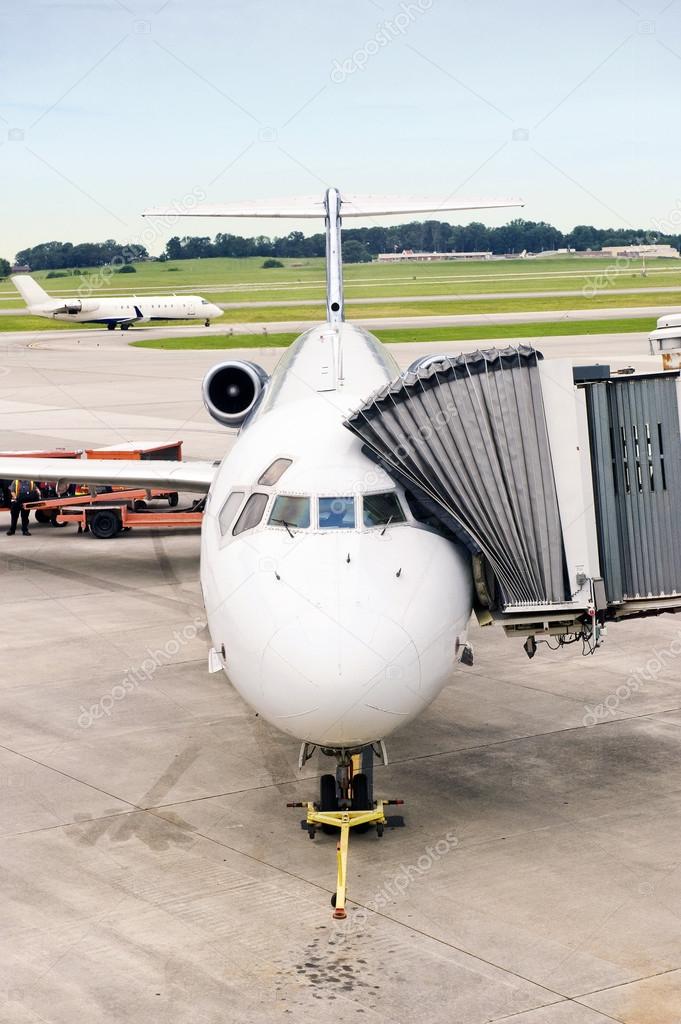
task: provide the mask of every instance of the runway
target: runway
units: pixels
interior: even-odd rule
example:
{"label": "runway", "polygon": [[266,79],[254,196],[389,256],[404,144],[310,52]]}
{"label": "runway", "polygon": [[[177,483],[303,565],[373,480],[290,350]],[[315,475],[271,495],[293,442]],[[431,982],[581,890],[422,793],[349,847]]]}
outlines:
{"label": "runway", "polygon": [[[108,542],[36,525],[30,538],[0,536],[0,659],[20,671],[3,672],[0,687],[0,839],[4,914],[0,966],[3,1024],[70,1024],[81,1019],[132,1024],[260,1024],[320,1015],[373,1024],[671,1024],[681,1002],[681,877],[679,873],[681,710],[678,663],[671,652],[681,624],[669,616],[610,627],[606,646],[593,657],[541,649],[532,661],[495,627],[471,630],[476,665],[461,668],[430,710],[388,742],[390,766],[376,771],[379,792],[404,798],[405,827],[352,838],[348,922],[333,923],[329,901],[335,878],[335,839],[324,835],[310,842],[286,801],[314,798],[322,757],[297,771],[297,746],[255,717],[220,675],[210,675],[198,574],[199,539],[195,533],[133,531]],[[200,396],[200,379],[221,353],[132,349],[125,335],[87,332],[88,345],[72,337],[6,340],[0,375],[0,449],[183,439],[187,457],[220,458],[232,438],[206,415]],[[547,356],[657,369],[643,334],[534,340]],[[403,367],[425,351],[421,343],[390,346]],[[270,369],[281,349],[245,350],[248,357]],[[646,680],[623,697],[622,684],[639,668]]]}

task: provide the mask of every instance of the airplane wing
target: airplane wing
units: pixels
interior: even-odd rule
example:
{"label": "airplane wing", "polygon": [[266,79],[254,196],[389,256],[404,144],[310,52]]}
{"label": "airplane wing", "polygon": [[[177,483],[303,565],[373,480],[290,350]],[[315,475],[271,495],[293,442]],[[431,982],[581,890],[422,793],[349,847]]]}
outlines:
{"label": "airplane wing", "polygon": [[59,481],[66,483],[90,483],[104,485],[108,484],[207,493],[219,466],[218,462],[186,461],[95,459],[50,459],[14,456],[0,458],[0,479],[19,479]]}

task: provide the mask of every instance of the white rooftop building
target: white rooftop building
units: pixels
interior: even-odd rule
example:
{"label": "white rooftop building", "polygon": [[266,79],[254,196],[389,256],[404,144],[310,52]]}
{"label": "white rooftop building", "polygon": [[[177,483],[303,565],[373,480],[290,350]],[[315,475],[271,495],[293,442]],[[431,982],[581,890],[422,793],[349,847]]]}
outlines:
{"label": "white rooftop building", "polygon": [[624,243],[616,246],[605,246],[599,251],[604,255],[609,255],[615,257],[632,258],[636,258],[645,256],[653,258],[679,258],[679,250],[668,244],[642,244],[640,245]]}

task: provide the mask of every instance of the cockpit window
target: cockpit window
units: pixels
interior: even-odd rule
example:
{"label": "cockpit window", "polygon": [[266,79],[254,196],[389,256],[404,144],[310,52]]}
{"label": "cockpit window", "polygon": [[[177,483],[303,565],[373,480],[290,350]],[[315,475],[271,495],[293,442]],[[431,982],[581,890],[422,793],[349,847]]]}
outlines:
{"label": "cockpit window", "polygon": [[355,527],[354,497],[320,497],[318,506],[319,516],[319,527],[339,529]]}
{"label": "cockpit window", "polygon": [[309,497],[279,495],[275,500],[269,519],[268,524],[288,528],[304,529],[310,527],[310,501]]}
{"label": "cockpit window", "polygon": [[271,486],[277,483],[280,478],[286,470],[292,463],[292,459],[282,458],[278,458],[263,472],[258,481],[258,485]]}
{"label": "cockpit window", "polygon": [[365,527],[385,526],[389,524],[405,522],[405,515],[395,492],[387,492],[382,494],[364,495],[363,500],[363,522]]}
{"label": "cockpit window", "polygon": [[257,526],[260,522],[262,518],[269,499],[268,495],[264,493],[256,492],[249,497],[232,531],[234,537]]}
{"label": "cockpit window", "polygon": [[218,518],[221,535],[225,536],[228,532],[244,497],[244,491],[234,491],[229,494],[219,514]]}

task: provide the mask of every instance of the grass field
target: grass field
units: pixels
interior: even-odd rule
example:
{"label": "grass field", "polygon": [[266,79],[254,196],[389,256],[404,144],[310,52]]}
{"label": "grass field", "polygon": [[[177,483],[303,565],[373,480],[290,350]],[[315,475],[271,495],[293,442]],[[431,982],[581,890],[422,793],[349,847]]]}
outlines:
{"label": "grass field", "polygon": [[[619,261],[605,258],[572,256],[538,259],[513,259],[460,263],[441,262],[389,265],[376,263],[345,266],[346,298],[372,298],[429,295],[483,294],[491,292],[514,293],[549,290],[608,290],[631,287],[650,289],[681,284],[681,260],[648,260],[646,277],[642,277],[640,261]],[[36,272],[35,277],[49,293],[62,296],[76,294],[83,285],[90,285],[93,294],[204,292],[216,301],[246,301],[291,300],[303,303],[324,299],[324,261],[320,258],[304,260],[284,260],[284,268],[262,269],[262,257],[241,260],[217,259],[140,263],[135,275],[104,275],[94,269],[89,278],[67,277],[47,280],[45,272]],[[0,302],[5,306],[21,305],[22,301],[11,282],[0,281]]]}
{"label": "grass field", "polygon": [[[657,317],[670,306],[681,305],[681,289],[675,292],[593,296],[591,299],[567,297],[492,299],[487,298],[415,302],[374,303],[358,305],[348,301],[346,305],[346,319],[356,320],[368,318],[389,318],[413,316],[436,316],[501,314],[509,312],[534,312],[651,307]],[[264,307],[226,310],[223,316],[214,323],[223,325],[247,323],[255,325],[273,322],[308,321],[323,321],[324,307],[322,302],[315,304],[294,305],[283,307]],[[61,321],[23,315],[2,315],[0,319],[0,333],[7,331],[38,332],[57,329],[70,330],[75,326],[103,329],[99,324],[68,324]],[[164,326],[164,322],[159,321],[157,326]]]}
{"label": "grass field", "polygon": [[[484,340],[490,338],[531,338],[617,333],[649,332],[655,327],[655,318],[608,319],[593,321],[566,321],[526,324],[427,328],[423,329],[383,329],[373,332],[383,343],[394,343]],[[175,337],[153,340],[138,340],[131,342],[133,347],[173,350],[208,350],[274,347],[286,347],[294,341],[298,335],[294,333],[276,333],[264,338],[262,334]]]}

